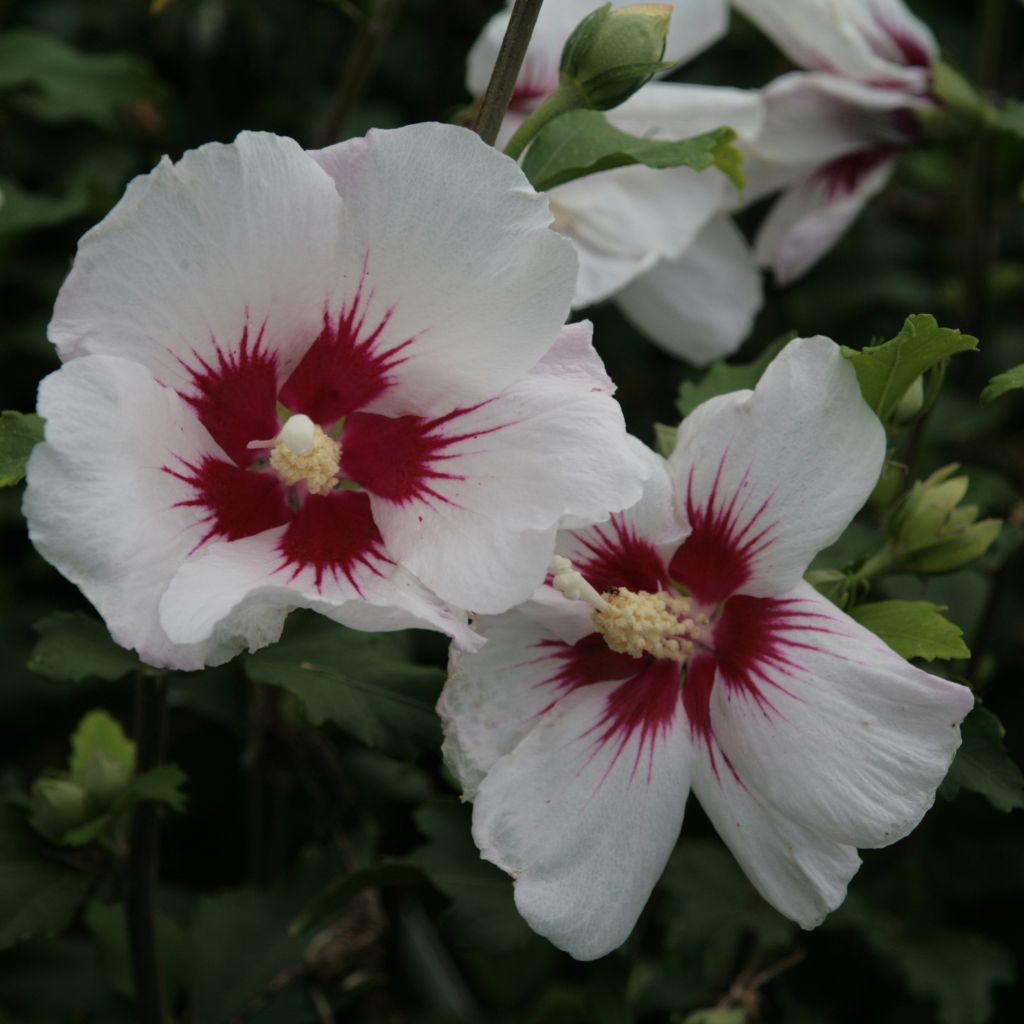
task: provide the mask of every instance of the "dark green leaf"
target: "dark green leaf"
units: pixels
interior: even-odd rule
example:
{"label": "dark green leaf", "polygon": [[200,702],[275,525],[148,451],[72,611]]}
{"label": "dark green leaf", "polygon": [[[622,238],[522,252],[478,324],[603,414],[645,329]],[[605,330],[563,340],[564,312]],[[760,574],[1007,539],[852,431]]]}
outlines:
{"label": "dark green leaf", "polygon": [[577,178],[618,167],[639,164],[654,168],[688,167],[698,171],[717,167],[732,178],[739,187],[743,183],[739,169],[742,158],[733,144],[735,132],[728,128],[722,128],[691,138],[677,141],[640,138],[614,128],[598,110],[575,110],[557,117],[541,130],[533,141],[523,161],[523,170],[537,191],[546,191]]}
{"label": "dark green leaf", "polygon": [[970,652],[962,638],[962,629],[942,616],[945,607],[922,601],[909,601],[891,600],[858,605],[849,609],[848,614],[863,626],[878,636],[900,656],[908,659],[919,658],[930,661],[935,659],[946,660],[970,658]]}
{"label": "dark green leaf", "polygon": [[1005,731],[1000,721],[993,713],[982,707],[976,707],[968,716],[962,726],[962,743],[940,792],[945,798],[953,797],[962,789],[981,794],[998,810],[1005,812],[1024,807],[1024,775],[1011,758],[1003,742]]}
{"label": "dark green leaf", "polygon": [[412,662],[408,637],[398,633],[374,634],[351,631],[320,616],[294,617],[297,621],[291,624],[285,638],[278,644],[245,659],[246,671],[253,681],[282,686],[298,697],[313,724],[332,722],[366,744],[405,756],[437,742],[438,726],[433,708],[444,674],[439,670],[418,665]]}
{"label": "dark green leaf", "polygon": [[771,362],[792,338],[785,337],[769,345],[756,360],[747,364],[729,364],[722,362],[715,363],[698,382],[686,381],[681,385],[677,407],[683,416],[689,415],[701,403],[719,395],[754,388]]}
{"label": "dark green leaf", "polygon": [[[44,420],[36,414],[4,410],[0,416],[0,487],[11,486],[18,483],[24,478],[26,464],[34,446],[43,439]],[[4,208],[0,206],[0,218],[2,218]],[[0,230],[2,230],[2,220],[0,220]]]}
{"label": "dark green leaf", "polygon": [[1000,129],[1019,138],[1024,140],[1024,101],[1018,100],[1010,100],[999,110],[997,124]]}
{"label": "dark green leaf", "polygon": [[137,99],[158,97],[164,88],[145,63],[127,54],[98,55],[80,53],[52,36],[26,29],[11,29],[0,36],[0,91],[15,91],[7,100],[38,119],[58,123],[74,120],[87,120],[104,127],[114,126],[119,111]]}
{"label": "dark green leaf", "polygon": [[29,661],[29,669],[54,680],[76,682],[92,677],[113,681],[143,667],[135,655],[115,644],[101,620],[82,612],[56,612],[37,622],[34,627],[39,637]]}
{"label": "dark green leaf", "polygon": [[981,391],[980,400],[982,404],[989,404],[1011,391],[1024,388],[1024,363],[992,378],[987,386]]}
{"label": "dark green leaf", "polygon": [[684,1019],[684,1024],[745,1024],[747,1017],[745,1010],[734,1008],[723,1009],[714,1008],[695,1012]]}
{"label": "dark green leaf", "polygon": [[68,192],[55,196],[27,191],[11,178],[0,177],[0,241],[34,230],[55,226],[80,216],[88,210],[90,205],[90,193],[84,182],[77,180]]}
{"label": "dark green leaf", "polygon": [[147,800],[163,803],[175,811],[181,813],[185,811],[187,798],[183,790],[187,777],[185,773],[176,763],[164,763],[134,777],[131,781],[129,787],[130,796],[133,802]]}
{"label": "dark green leaf", "polygon": [[881,345],[864,348],[859,351],[843,348],[843,353],[854,365],[864,399],[884,423],[916,379],[946,358],[955,354],[976,349],[978,342],[976,338],[951,329],[939,327],[934,317],[923,314],[909,316],[897,337]]}

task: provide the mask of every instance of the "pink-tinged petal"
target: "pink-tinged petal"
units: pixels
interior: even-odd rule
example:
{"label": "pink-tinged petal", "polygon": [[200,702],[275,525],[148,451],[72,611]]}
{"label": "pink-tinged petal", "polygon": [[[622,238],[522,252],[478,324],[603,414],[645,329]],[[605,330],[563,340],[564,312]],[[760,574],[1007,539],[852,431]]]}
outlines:
{"label": "pink-tinged petal", "polygon": [[815,554],[837,539],[869,495],[878,478],[885,455],[885,431],[862,398],[853,368],[832,341],[820,337],[792,341],[769,366],[754,392],[736,392],[706,401],[683,421],[669,466],[693,531],[671,561],[672,576],[704,603],[713,604],[735,592],[770,597],[796,585]]}
{"label": "pink-tinged petal", "polygon": [[704,86],[672,82],[651,82],[606,115],[609,121],[621,130],[640,136],[664,139],[684,139],[725,126],[732,128],[742,141],[752,141],[761,134],[764,120],[763,100],[761,92],[725,87]]}
{"label": "pink-tinged petal", "polygon": [[96,353],[120,356],[146,365],[156,379],[188,396],[213,434],[234,459],[245,441],[265,438],[274,413],[271,383],[283,380],[321,330],[324,311],[342,267],[338,257],[341,204],[331,179],[294,141],[266,134],[244,133],[231,145],[210,144],[188,153],[175,164],[165,158],[152,173],[135,179],[109,215],[83,237],[71,272],[58,297],[49,335],[63,359]]}
{"label": "pink-tinged petal", "polygon": [[818,926],[827,914],[843,902],[849,882],[861,864],[856,849],[835,842],[782,816],[764,803],[753,790],[744,786],[731,771],[719,769],[724,760],[719,750],[714,761],[707,754],[694,756],[692,785],[694,793],[708,817],[758,892],[778,911],[808,929]]}
{"label": "pink-tinged petal", "polygon": [[[214,466],[207,474],[242,472],[231,465],[177,393],[156,383],[142,365],[110,356],[90,356],[74,360],[44,380],[40,388],[39,411],[46,420],[46,442],[37,446],[29,462],[24,508],[32,540],[42,555],[79,588],[100,612],[117,643],[136,650],[149,665],[179,669],[201,668],[206,654],[203,645],[180,645],[168,638],[158,619],[158,598],[184,560],[210,530],[210,509],[190,504],[196,492],[169,467]],[[254,507],[243,511],[226,500],[217,507],[225,529],[240,530],[243,515],[252,520],[268,513],[254,503],[263,497],[250,492]]]}
{"label": "pink-tinged petal", "polygon": [[295,608],[311,608],[349,627],[378,631],[415,627],[439,629],[467,648],[479,647],[479,638],[469,629],[464,615],[444,605],[412,576],[388,558],[372,520],[365,494],[335,491],[330,495],[308,498],[292,523],[242,540],[209,544],[185,563],[172,580],[160,603],[160,620],[168,634],[178,642],[206,645],[209,664],[225,661],[243,649],[255,650],[278,639],[288,612]]}
{"label": "pink-tinged petal", "polygon": [[679,667],[673,662],[652,662],[640,674],[624,682],[601,683],[574,690],[543,715],[526,737],[508,754],[496,761],[477,789],[472,834],[483,855],[514,878],[516,906],[532,928],[578,959],[595,959],[618,947],[628,936],[665,865],[680,830],[689,782],[690,745],[679,700]]}
{"label": "pink-tinged petal", "polygon": [[377,413],[434,417],[451,412],[454,398],[465,406],[489,399],[525,374],[553,346],[568,311],[575,282],[576,261],[570,245],[551,230],[546,199],[536,194],[515,162],[484,143],[470,130],[441,124],[421,124],[390,131],[371,131],[359,146],[348,143],[312,155],[334,178],[343,206],[341,218],[346,257],[338,286],[339,308],[353,312],[368,356],[388,361],[389,387],[361,408]]}
{"label": "pink-tinged petal", "polygon": [[922,94],[928,87],[931,63],[937,54],[937,48],[929,30],[905,8],[901,0],[734,0],[735,6],[754,22],[797,64],[809,70],[832,72],[859,81],[896,86]]}
{"label": "pink-tinged petal", "polygon": [[973,695],[964,687],[917,669],[891,651],[882,641],[847,617],[804,582],[781,598],[732,598],[726,604],[713,636],[719,666],[710,701],[711,731],[741,783],[758,794],[765,804],[806,828],[839,843],[861,847],[886,846],[911,832],[931,805],[960,743],[959,725],[973,704]]}
{"label": "pink-tinged petal", "polygon": [[543,580],[554,547],[556,530],[564,521],[599,520],[639,499],[649,468],[627,438],[620,409],[608,393],[611,385],[591,351],[589,323],[565,327],[557,345],[521,380],[493,400],[461,408],[432,419],[352,416],[342,437],[344,468],[370,492],[375,517],[390,553],[443,599],[478,612],[501,612],[527,598]]}
{"label": "pink-tinged petal", "polygon": [[699,173],[684,167],[664,170],[635,166],[607,171],[554,188],[548,193],[557,229],[574,243],[580,261],[573,306],[580,309],[611,296],[662,260],[674,257],[683,252],[713,215],[730,183],[713,171]]}
{"label": "pink-tinged petal", "polygon": [[626,318],[665,351],[700,366],[732,354],[749,334],[763,302],[761,275],[745,238],[729,218],[719,216],[710,222],[680,257],[662,262],[630,284],[617,295],[616,301]]}
{"label": "pink-tinged petal", "polygon": [[787,285],[798,279],[827,254],[853,222],[870,199],[883,190],[891,176],[899,152],[884,148],[849,155],[814,171],[776,203],[761,226],[755,245],[755,256],[762,266],[770,267],[778,284]]}
{"label": "pink-tinged petal", "polygon": [[463,787],[464,799],[473,799],[480,781],[498,759],[511,752],[556,702],[576,690],[602,682],[630,678],[638,674],[640,663],[628,656],[614,653],[593,630],[574,644],[565,643],[551,631],[547,620],[525,616],[517,609],[503,615],[475,619],[473,628],[486,641],[477,653],[452,651],[449,667],[449,678],[437,707],[445,729],[444,758]]}

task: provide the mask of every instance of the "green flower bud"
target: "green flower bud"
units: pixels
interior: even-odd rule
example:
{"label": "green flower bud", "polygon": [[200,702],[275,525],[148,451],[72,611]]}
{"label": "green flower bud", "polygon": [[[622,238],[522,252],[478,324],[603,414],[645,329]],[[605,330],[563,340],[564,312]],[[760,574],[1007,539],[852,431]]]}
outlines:
{"label": "green flower bud", "polygon": [[560,83],[579,91],[589,109],[607,110],[619,105],[651,79],[656,72],[670,66],[662,63],[672,7],[668,4],[637,4],[612,10],[610,2],[584,18],[573,32],[563,49],[560,68]]}
{"label": "green flower bud", "polygon": [[922,377],[918,377],[910,386],[897,404],[892,414],[892,423],[896,426],[906,426],[913,422],[921,411],[924,403],[924,383]]}
{"label": "green flower bud", "polygon": [[966,476],[952,476],[959,467],[954,463],[937,471],[924,481],[915,483],[900,505],[890,525],[890,536],[898,564],[904,571],[943,572],[959,568],[983,554],[999,534],[1002,523],[996,519],[978,521],[979,508],[974,505],[960,505],[970,484]]}
{"label": "green flower bud", "polygon": [[76,780],[86,791],[90,807],[97,811],[106,810],[118,795],[127,785],[131,777],[131,771],[121,762],[102,749],[96,749],[90,755],[84,766],[80,769]]}
{"label": "green flower bud", "polygon": [[82,787],[64,777],[48,776],[36,780],[31,787],[31,807],[30,824],[45,837],[55,843],[61,842],[65,834],[85,822],[88,818],[86,793]]}

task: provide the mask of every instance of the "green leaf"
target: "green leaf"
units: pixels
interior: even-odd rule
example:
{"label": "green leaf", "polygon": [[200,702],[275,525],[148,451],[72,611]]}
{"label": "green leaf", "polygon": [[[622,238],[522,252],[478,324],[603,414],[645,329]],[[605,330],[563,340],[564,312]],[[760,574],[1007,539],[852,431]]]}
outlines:
{"label": "green leaf", "polygon": [[294,616],[284,639],[278,644],[245,659],[246,672],[254,681],[283,687],[298,697],[313,724],[332,722],[367,745],[381,748],[406,757],[437,742],[438,726],[433,708],[444,675],[439,669],[418,665],[412,662],[408,637],[399,633],[372,634],[352,631],[319,616]]}
{"label": "green leaf", "polygon": [[56,612],[37,622],[34,627],[39,636],[28,663],[30,669],[52,680],[77,682],[92,677],[108,680],[115,680],[144,667],[135,655],[115,644],[101,620],[82,612]]}
{"label": "green leaf", "polygon": [[962,638],[962,630],[940,614],[947,608],[924,601],[889,600],[859,605],[849,609],[848,614],[863,626],[878,636],[900,656],[908,659],[918,658],[930,661],[935,659],[946,660],[970,658],[970,652]]}
{"label": "green leaf", "polygon": [[[7,487],[17,484],[24,478],[26,464],[34,446],[43,439],[44,420],[36,414],[5,410],[0,415],[0,487]],[[5,206],[0,211],[0,219],[4,214]]]}
{"label": "green leaf", "polygon": [[712,1008],[691,1014],[685,1018],[684,1024],[745,1024],[747,1017],[746,1013],[743,1009],[735,1008],[724,1009]]}
{"label": "green leaf", "polygon": [[943,797],[952,798],[962,789],[977,793],[985,797],[996,809],[1006,813],[1024,807],[1024,775],[1011,758],[1004,745],[1005,730],[998,718],[984,707],[976,707],[965,720],[961,728],[962,742],[940,791]]}
{"label": "green leaf", "polygon": [[843,354],[854,366],[864,398],[880,419],[886,422],[906,392],[916,379],[949,356],[978,348],[978,339],[955,330],[939,327],[934,317],[923,314],[909,316],[897,337],[881,345],[868,347],[858,351],[843,347]]}
{"label": "green leaf", "polygon": [[142,98],[156,98],[164,92],[163,86],[145,63],[127,54],[98,55],[81,53],[52,36],[27,29],[13,29],[0,35],[0,92],[14,92],[5,101],[40,120],[56,123],[85,119],[105,128],[115,127],[118,113],[129,104]]}
{"label": "green leaf", "polygon": [[639,138],[613,127],[598,110],[574,110],[555,118],[538,133],[526,154],[522,166],[531,183],[539,191],[545,191],[578,178],[618,167],[639,164],[654,168],[688,167],[699,172],[716,166],[742,188],[742,176],[739,170],[742,158],[733,143],[736,136],[732,129],[723,127],[691,138],[676,141]]}
{"label": "green leaf", "polygon": [[700,404],[716,396],[740,390],[753,389],[771,362],[792,338],[788,336],[774,341],[753,362],[746,364],[729,364],[722,362],[715,363],[699,381],[684,381],[680,388],[677,406],[683,416],[689,415]]}
{"label": "green leaf", "polygon": [[93,886],[94,878],[49,858],[45,850],[28,829],[23,810],[8,805],[0,807],[0,951],[17,943],[32,938],[50,938],[60,933],[69,923]]}
{"label": "green leaf", "polygon": [[125,734],[121,724],[104,710],[93,710],[82,718],[71,738],[71,756],[69,762],[69,771],[71,779],[85,786],[95,755],[101,754],[123,772],[123,777],[126,784],[134,768],[135,758],[135,745]]}
{"label": "green leaf", "polygon": [[183,791],[183,785],[189,780],[186,774],[176,763],[164,763],[131,779],[129,790],[132,803],[147,800],[165,804],[176,812],[183,813],[186,808],[187,797]]}
{"label": "green leaf", "polygon": [[1024,101],[1018,100],[1009,100],[999,111],[996,123],[999,129],[1020,139],[1024,139]]}
{"label": "green leaf", "polygon": [[60,225],[81,216],[91,207],[90,191],[85,182],[76,179],[68,191],[60,195],[50,195],[28,191],[10,178],[0,176],[0,193],[3,201],[0,205],[0,241],[34,230]]}
{"label": "green leaf", "polygon": [[1011,391],[1015,390],[1024,389],[1024,363],[992,378],[980,394],[980,402],[987,405]]}

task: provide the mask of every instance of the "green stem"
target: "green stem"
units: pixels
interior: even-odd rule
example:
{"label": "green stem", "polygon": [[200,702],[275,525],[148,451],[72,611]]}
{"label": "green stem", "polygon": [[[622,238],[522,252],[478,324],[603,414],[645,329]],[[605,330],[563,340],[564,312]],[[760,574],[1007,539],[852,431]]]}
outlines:
{"label": "green stem", "polygon": [[546,124],[561,114],[586,106],[585,101],[578,89],[570,85],[563,84],[527,117],[513,135],[504,149],[505,154],[517,160],[528,144]]}
{"label": "green stem", "polygon": [[[157,883],[159,848],[159,804],[145,800],[136,806],[131,817],[126,908],[132,968],[140,1021],[144,1024],[167,1024],[169,1019],[157,928]],[[133,734],[136,747],[136,773],[141,774],[154,768],[163,761],[166,743],[167,711],[166,696],[167,686],[165,677],[139,673],[135,681],[135,701]]]}
{"label": "green stem", "polygon": [[483,141],[490,145],[494,144],[510,102],[543,0],[516,0],[489,83],[483,97],[475,122],[475,129]]}
{"label": "green stem", "polygon": [[868,559],[854,575],[854,579],[861,582],[868,583],[877,577],[893,570],[899,561],[890,547],[887,546]]}

